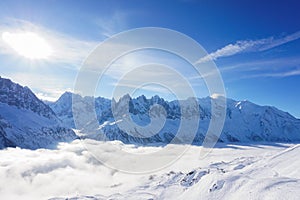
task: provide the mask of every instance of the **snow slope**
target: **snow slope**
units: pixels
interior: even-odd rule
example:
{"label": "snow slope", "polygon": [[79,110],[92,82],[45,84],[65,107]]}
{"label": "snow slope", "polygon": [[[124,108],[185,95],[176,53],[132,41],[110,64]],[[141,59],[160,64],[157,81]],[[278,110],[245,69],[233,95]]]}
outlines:
{"label": "snow slope", "polygon": [[65,127],[48,105],[45,104],[34,95],[29,88],[21,86],[9,80],[0,77],[0,148],[10,147],[15,146],[32,149],[41,148],[53,148],[58,142],[71,141],[77,138],[74,132],[70,129]]}
{"label": "snow slope", "polygon": [[[88,124],[87,118],[84,114],[87,110],[91,111],[93,106],[92,102],[95,101],[95,109],[99,126],[88,130],[87,133],[95,132],[94,138],[103,138],[103,134],[109,140],[119,140],[128,143],[137,143],[141,144],[158,143],[169,143],[175,137],[181,122],[184,120],[188,123],[191,118],[196,115],[198,108],[200,116],[199,126],[193,143],[201,144],[205,136],[210,120],[215,117],[211,112],[211,102],[218,104],[217,100],[210,97],[198,99],[199,108],[191,107],[187,108],[183,117],[181,112],[180,103],[184,105],[187,100],[168,102],[158,96],[147,99],[144,95],[137,98],[132,98],[127,94],[117,102],[102,98],[83,97],[75,95],[79,102],[81,102],[81,106],[76,107],[82,114],[82,124]],[[220,142],[251,142],[264,141],[283,142],[300,141],[300,120],[287,113],[270,106],[260,106],[248,101],[236,101],[231,99],[227,99],[227,110],[224,127],[221,135],[219,139]],[[64,93],[57,102],[50,104],[50,106],[61,120],[70,127],[75,128],[72,112],[72,93]],[[140,128],[128,128],[130,132],[120,129],[120,125],[124,122],[125,118],[114,119],[112,112],[112,104],[116,106],[117,110],[123,111],[126,107],[126,102],[129,102],[128,108],[131,118]],[[160,105],[162,109],[157,111],[153,114],[159,117],[156,118],[158,122],[165,120],[165,124],[159,131],[152,129],[148,132],[153,132],[157,134],[142,138],[133,135],[147,135],[142,127],[148,125],[151,121],[150,115],[154,116],[150,111],[156,105]],[[187,132],[193,132],[188,129],[195,126],[187,126]],[[179,143],[184,143],[179,137]]]}
{"label": "snow slope", "polygon": [[[58,200],[67,199],[243,199],[247,200],[282,199],[297,200],[300,195],[300,173],[299,169],[300,161],[296,159],[300,152],[300,144],[237,144],[233,145],[219,144],[207,157],[200,159],[199,152],[204,148],[200,146],[190,146],[183,156],[174,163],[158,171],[140,174],[125,173],[108,167],[94,158],[92,154],[83,147],[80,140],[76,140],[71,143],[60,144],[57,150],[40,149],[36,150],[30,150],[15,148],[10,148],[0,151],[0,199],[54,199]],[[88,142],[109,158],[121,157],[123,155],[110,151],[110,147],[114,146],[132,153],[148,153],[162,149],[159,147],[144,147],[124,144],[116,141],[108,142],[95,141],[89,140]],[[181,149],[183,145],[170,145],[176,149]]]}

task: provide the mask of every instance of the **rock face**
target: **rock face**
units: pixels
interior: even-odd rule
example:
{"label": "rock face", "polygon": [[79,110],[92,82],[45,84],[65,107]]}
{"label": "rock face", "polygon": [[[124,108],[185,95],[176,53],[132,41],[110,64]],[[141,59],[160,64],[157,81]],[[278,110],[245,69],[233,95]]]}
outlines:
{"label": "rock face", "polygon": [[6,104],[10,106],[14,106],[19,109],[29,110],[43,117],[50,119],[54,119],[56,118],[55,114],[51,109],[51,108],[40,101],[28,87],[23,87],[18,84],[12,82],[11,80],[2,78],[0,76],[0,102]]}
{"label": "rock face", "polygon": [[[197,99],[197,106],[192,106],[188,103],[189,99],[185,100],[168,102],[158,96],[147,99],[144,95],[133,99],[128,95],[126,95],[118,101],[101,98],[83,97],[75,94],[76,102],[80,102],[80,106],[75,106],[75,109],[79,109],[83,116],[83,125],[89,123],[85,114],[90,112],[94,105],[98,122],[96,127],[94,126],[86,132],[89,132],[88,137],[110,140],[120,140],[126,143],[137,143],[142,144],[157,143],[184,142],[181,138],[177,138],[176,134],[180,128],[181,121],[184,121],[186,125],[183,131],[190,133],[193,127],[192,122],[195,115],[199,116],[199,123],[193,143],[196,144],[201,144],[204,139],[211,119],[216,117],[211,112],[211,102],[218,105],[218,101],[215,98],[209,97]],[[256,142],[260,141],[267,142],[289,142],[300,141],[300,120],[287,113],[270,106],[260,106],[248,101],[237,101],[230,99],[226,99],[227,104],[227,108],[224,127],[221,135],[218,140],[220,142]],[[50,106],[61,120],[70,127],[75,128],[72,112],[72,93],[64,93],[57,102],[50,104]],[[122,129],[120,125],[129,118],[124,115],[115,117],[112,113],[112,108],[118,113],[122,113],[127,110],[132,121],[141,128],[133,128],[129,125],[127,130]],[[166,120],[163,126],[157,133],[153,128],[153,133],[150,135],[143,130],[151,131],[142,128],[151,125],[151,116],[154,121]]]}
{"label": "rock face", "polygon": [[37,98],[31,90],[27,87],[23,87],[15,83],[8,79],[0,78],[0,148],[11,147],[17,146],[23,148],[35,149],[38,148],[53,148],[59,142],[66,141],[70,141],[78,137],[70,128],[64,126],[60,119],[55,114],[50,107]]}

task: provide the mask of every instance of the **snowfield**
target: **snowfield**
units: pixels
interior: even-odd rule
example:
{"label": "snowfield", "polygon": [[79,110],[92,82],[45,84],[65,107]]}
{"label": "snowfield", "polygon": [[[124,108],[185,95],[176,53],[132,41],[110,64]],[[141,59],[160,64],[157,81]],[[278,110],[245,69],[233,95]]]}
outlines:
{"label": "snowfield", "polygon": [[[273,199],[299,199],[300,193],[300,157],[300,144],[260,144],[256,143],[248,144],[219,144],[204,158],[200,159],[201,146],[190,146],[184,154],[178,159],[161,169],[143,173],[129,173],[113,169],[98,161],[84,146],[81,140],[76,140],[71,143],[61,143],[56,150],[41,149],[33,150],[14,148],[8,148],[0,151],[0,199],[64,199],[68,198],[81,199]],[[122,154],[111,151],[111,147],[118,148],[122,151],[138,155],[160,151],[167,147],[152,146],[144,147],[124,144],[118,141],[105,142],[90,140],[86,140],[84,145],[89,144],[89,148],[94,148],[107,159],[115,159],[122,158]],[[172,155],[172,151],[183,149],[187,146],[179,145],[172,145],[164,156]],[[128,164],[124,158],[124,165]]]}

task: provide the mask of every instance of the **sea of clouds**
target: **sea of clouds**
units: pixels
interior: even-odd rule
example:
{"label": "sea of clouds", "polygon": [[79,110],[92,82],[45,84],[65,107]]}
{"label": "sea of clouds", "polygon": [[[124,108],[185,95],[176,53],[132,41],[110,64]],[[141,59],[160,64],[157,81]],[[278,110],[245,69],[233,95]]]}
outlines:
{"label": "sea of clouds", "polygon": [[[138,179],[142,176],[132,174],[129,176],[125,173],[119,173],[118,170],[112,169],[104,165],[93,156],[84,146],[80,140],[76,140],[71,143],[61,143],[56,150],[41,149],[35,150],[31,150],[16,148],[10,148],[0,151],[0,199],[46,199],[54,197],[73,197],[78,195],[95,194],[107,195],[121,191],[125,191],[139,183]],[[99,142],[96,146],[95,141],[90,142],[95,144],[95,148],[100,148],[103,153],[108,152],[112,144],[122,146],[123,144],[119,142],[103,143]],[[129,148],[135,148],[132,146]]]}

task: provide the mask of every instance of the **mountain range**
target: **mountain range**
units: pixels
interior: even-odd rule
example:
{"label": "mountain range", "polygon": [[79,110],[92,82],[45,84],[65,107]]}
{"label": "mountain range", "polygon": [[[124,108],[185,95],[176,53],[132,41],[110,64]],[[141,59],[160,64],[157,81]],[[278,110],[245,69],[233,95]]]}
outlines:
{"label": "mountain range", "polygon": [[[75,125],[72,112],[72,97],[76,99],[76,102],[80,102],[81,106],[74,107],[77,109],[82,109],[78,112],[83,114],[87,108],[95,107],[98,127],[94,127],[88,130],[86,134],[90,137],[101,139],[104,133],[106,140],[120,140],[125,143],[137,143],[142,144],[179,142],[180,143],[184,142],[184,138],[176,138],[176,134],[180,126],[182,120],[189,121],[191,117],[195,114],[197,109],[192,107],[185,109],[186,113],[181,113],[180,105],[184,105],[187,100],[176,101],[167,101],[157,95],[149,99],[142,95],[136,98],[132,98],[128,95],[123,96],[118,102],[100,97],[95,98],[91,97],[83,97],[66,92],[55,102],[48,104],[57,115],[68,127],[75,128]],[[230,99],[226,99],[227,108],[226,109],[225,123],[218,142],[289,142],[300,141],[300,120],[287,113],[272,106],[260,106],[248,101],[237,101]],[[211,102],[217,103],[218,101],[211,97],[197,99],[200,117],[196,135],[193,141],[194,144],[201,144],[204,139],[211,119],[215,117],[211,112]],[[151,117],[157,117],[159,113],[153,114],[153,106],[160,105],[163,110],[159,112],[163,116],[157,120],[166,118],[164,125],[158,133],[147,137],[147,134],[141,131],[145,126],[149,125],[151,121]],[[126,132],[120,128],[120,124],[124,118],[117,119],[113,116],[112,109],[115,106],[119,110],[129,109],[129,114],[132,121],[138,125],[142,129],[132,128],[128,128]],[[188,133],[191,127],[186,127]],[[143,137],[134,137],[137,135]],[[94,135],[89,133],[94,132]]]}
{"label": "mountain range", "polygon": [[[188,103],[190,99],[182,100],[167,101],[157,95],[148,99],[143,95],[136,98],[125,95],[117,101],[99,97],[84,97],[66,91],[56,102],[44,102],[38,99],[28,87],[23,87],[9,80],[0,77],[0,148],[17,146],[23,148],[35,149],[40,148],[53,148],[59,142],[71,141],[79,137],[71,130],[77,128],[82,139],[89,138],[100,140],[119,140],[125,143],[130,143],[146,145],[151,144],[185,143],[186,138],[192,130],[196,131],[195,137],[191,135],[193,144],[202,144],[211,120],[217,117],[211,110],[212,102],[218,104],[217,100],[213,97],[200,98],[196,99],[197,104],[192,106]],[[226,99],[226,113],[224,126],[218,142],[291,142],[300,141],[300,120],[285,112],[271,106],[262,106],[246,101],[237,101],[230,99]],[[199,115],[199,126],[195,128],[193,123],[195,115]],[[129,123],[125,131],[122,127],[128,119],[132,120],[135,126]],[[95,112],[96,123],[90,121],[89,114]],[[75,124],[73,109],[77,109],[75,113],[81,113]],[[160,123],[160,130],[155,126],[151,126],[151,120]],[[122,115],[114,116],[115,113],[121,113],[128,109],[128,116]],[[180,137],[176,135],[179,130],[186,133]],[[183,120],[185,124],[184,129],[180,127]],[[78,106],[71,105],[76,102]],[[94,126],[86,126],[91,123]]]}

